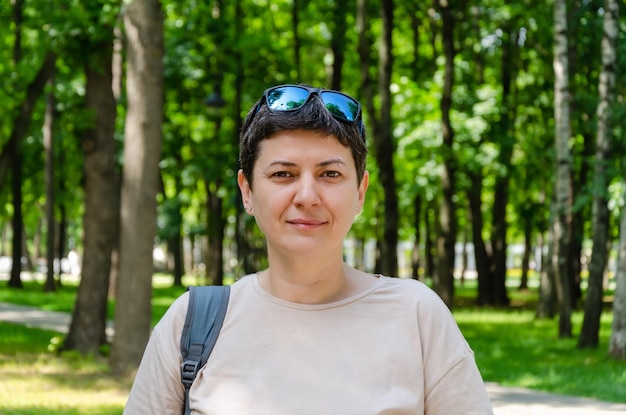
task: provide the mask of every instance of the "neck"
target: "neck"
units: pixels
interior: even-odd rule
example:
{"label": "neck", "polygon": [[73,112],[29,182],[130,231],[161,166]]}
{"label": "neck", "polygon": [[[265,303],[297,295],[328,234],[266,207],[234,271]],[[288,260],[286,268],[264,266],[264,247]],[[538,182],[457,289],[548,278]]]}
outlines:
{"label": "neck", "polygon": [[341,261],[327,259],[314,261],[283,261],[270,259],[270,267],[258,274],[261,287],[274,296],[292,302],[307,304],[318,304],[336,301],[346,296],[348,289],[348,274],[355,271]]}
{"label": "neck", "polygon": [[305,261],[273,256],[269,257],[269,267],[258,274],[259,283],[263,289],[272,295],[286,301],[303,304],[323,304],[338,301],[353,296],[370,288],[378,281],[376,276],[359,271],[344,263],[340,254],[338,258],[319,258],[315,259],[309,258]]}

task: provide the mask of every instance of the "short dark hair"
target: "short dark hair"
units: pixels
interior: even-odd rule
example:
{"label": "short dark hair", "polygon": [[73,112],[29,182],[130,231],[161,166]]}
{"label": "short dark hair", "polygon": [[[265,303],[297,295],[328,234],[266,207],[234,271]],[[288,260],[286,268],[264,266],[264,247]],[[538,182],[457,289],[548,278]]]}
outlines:
{"label": "short dark hair", "polygon": [[252,187],[253,171],[258,155],[260,142],[282,131],[299,129],[318,132],[326,136],[334,136],[343,145],[351,149],[357,172],[357,186],[361,181],[365,171],[367,151],[365,140],[365,127],[359,123],[350,123],[336,120],[326,108],[317,94],[313,94],[307,103],[302,107],[293,111],[273,111],[268,108],[263,97],[255,103],[244,119],[239,138],[239,162],[244,176]]}

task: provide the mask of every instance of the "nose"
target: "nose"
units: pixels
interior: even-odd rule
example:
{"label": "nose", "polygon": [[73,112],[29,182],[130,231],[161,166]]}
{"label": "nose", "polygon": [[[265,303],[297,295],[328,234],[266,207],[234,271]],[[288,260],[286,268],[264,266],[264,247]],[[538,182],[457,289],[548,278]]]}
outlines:
{"label": "nose", "polygon": [[293,201],[294,205],[298,207],[311,207],[319,205],[320,199],[318,184],[314,177],[311,175],[302,175],[298,181]]}

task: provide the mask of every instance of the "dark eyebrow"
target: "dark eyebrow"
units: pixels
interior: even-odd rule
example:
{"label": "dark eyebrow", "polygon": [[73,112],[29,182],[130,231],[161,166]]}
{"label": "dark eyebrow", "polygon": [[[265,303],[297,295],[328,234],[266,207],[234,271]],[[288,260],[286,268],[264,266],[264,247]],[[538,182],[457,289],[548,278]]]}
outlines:
{"label": "dark eyebrow", "polygon": [[334,164],[346,165],[346,163],[340,158],[334,158],[336,159],[332,159],[326,160],[318,164],[318,166],[323,167],[328,166]]}
{"label": "dark eyebrow", "polygon": [[296,166],[296,163],[291,162],[287,161],[277,160],[278,161],[274,161],[268,165],[271,167],[272,166],[277,166],[275,165],[290,167]]}
{"label": "dark eyebrow", "polygon": [[[317,166],[320,167],[324,167],[335,164],[346,165],[346,163],[340,158],[333,158],[335,159],[331,159],[320,162]],[[288,161],[281,160],[277,160],[272,162],[269,166],[276,166],[276,165],[288,167],[293,167],[297,165],[298,164]]]}

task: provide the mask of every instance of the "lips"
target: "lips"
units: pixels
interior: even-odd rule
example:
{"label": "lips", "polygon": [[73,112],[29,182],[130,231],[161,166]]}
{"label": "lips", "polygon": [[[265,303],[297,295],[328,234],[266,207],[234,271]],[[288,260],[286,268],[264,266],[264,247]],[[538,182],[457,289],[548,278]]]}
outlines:
{"label": "lips", "polygon": [[325,224],[327,222],[323,221],[314,219],[291,219],[293,220],[288,220],[287,223],[298,226],[303,227],[317,227]]}

